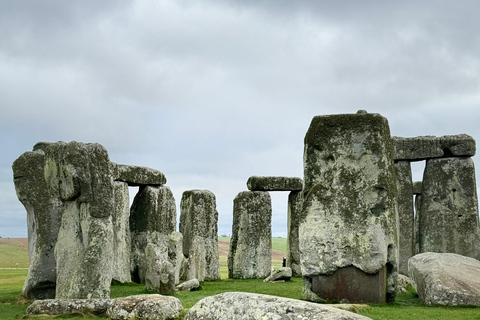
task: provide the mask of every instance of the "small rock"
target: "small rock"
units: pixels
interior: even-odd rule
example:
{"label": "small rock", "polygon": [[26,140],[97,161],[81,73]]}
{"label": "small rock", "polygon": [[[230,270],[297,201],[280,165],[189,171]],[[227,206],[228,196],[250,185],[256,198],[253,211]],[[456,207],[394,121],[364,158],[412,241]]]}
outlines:
{"label": "small rock", "polygon": [[288,281],[291,279],[292,275],[292,269],[288,267],[281,267],[281,268],[272,272],[264,281],[265,282],[273,282],[284,281]]}
{"label": "small rock", "polygon": [[197,291],[200,286],[200,282],[196,279],[192,279],[187,281],[186,281],[176,287],[177,290],[180,291]]}

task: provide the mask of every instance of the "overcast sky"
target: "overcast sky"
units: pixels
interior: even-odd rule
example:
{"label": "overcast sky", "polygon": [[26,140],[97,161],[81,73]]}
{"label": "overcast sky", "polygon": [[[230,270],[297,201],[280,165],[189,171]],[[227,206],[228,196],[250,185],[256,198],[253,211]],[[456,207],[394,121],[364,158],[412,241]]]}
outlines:
{"label": "overcast sky", "polygon": [[[118,163],[152,167],[165,173],[178,205],[184,190],[207,189],[216,194],[220,234],[231,234],[233,199],[241,191],[247,190],[246,181],[252,175],[303,176],[303,138],[314,115],[353,113],[360,109],[380,113],[388,118],[393,136],[441,135],[466,133],[480,140],[480,2],[476,1],[214,1],[38,1],[2,0],[0,6],[0,237],[26,237],[26,211],[16,197],[11,166],[13,161],[39,141],[65,141],[98,142],[108,150],[111,160]],[[287,193],[273,193],[273,236],[286,236],[286,211]],[[421,179],[423,164],[415,164],[414,179]]]}

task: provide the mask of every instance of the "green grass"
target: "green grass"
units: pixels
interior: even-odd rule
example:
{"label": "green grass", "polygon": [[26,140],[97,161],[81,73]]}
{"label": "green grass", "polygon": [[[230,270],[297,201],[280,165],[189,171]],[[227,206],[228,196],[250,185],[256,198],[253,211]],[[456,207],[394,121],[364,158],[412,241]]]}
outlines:
{"label": "green grass", "polygon": [[28,268],[29,262],[28,251],[23,248],[15,246],[0,244],[0,268]]}

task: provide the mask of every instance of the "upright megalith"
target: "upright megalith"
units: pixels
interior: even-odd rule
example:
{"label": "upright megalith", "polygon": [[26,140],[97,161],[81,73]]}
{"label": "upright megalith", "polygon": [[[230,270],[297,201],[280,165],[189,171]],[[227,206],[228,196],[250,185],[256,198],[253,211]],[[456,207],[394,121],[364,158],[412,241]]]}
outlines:
{"label": "upright megalith", "polygon": [[211,192],[207,190],[190,190],[183,193],[180,205],[181,212],[179,229],[183,236],[183,253],[186,260],[184,274],[185,280],[196,279],[200,281],[209,280],[216,280],[220,279],[219,255],[218,250],[218,213],[216,209],[216,202],[215,195]]}
{"label": "upright megalith", "polygon": [[398,236],[399,242],[399,274],[408,275],[408,259],[414,255],[414,213],[413,194],[412,175],[410,161],[399,161],[395,163],[395,170],[398,194],[397,198],[399,222],[399,232]]}
{"label": "upright megalith", "polygon": [[294,276],[301,276],[300,252],[299,243],[299,229],[300,223],[304,217],[302,214],[303,202],[303,191],[290,191],[288,198],[288,213],[287,226],[288,230],[287,245],[287,266],[291,268]]}
{"label": "upright megalith", "polygon": [[123,283],[131,281],[130,268],[130,252],[131,240],[129,222],[130,211],[129,204],[129,194],[128,183],[120,181],[114,181],[114,210],[112,216],[113,227],[114,231],[113,254],[114,259],[113,264],[113,273],[112,275],[113,279]]}
{"label": "upright megalith", "polygon": [[28,238],[28,244],[30,263],[28,274],[22,290],[23,295],[29,299],[51,299],[55,298],[56,283],[56,261],[54,255],[54,249],[57,239],[63,205],[58,194],[54,192],[47,186],[44,175],[44,170],[45,156],[43,150],[37,150],[33,152],[26,152],[16,159],[12,166],[14,178],[14,182],[17,196],[24,206],[27,212]]}
{"label": "upright megalith", "polygon": [[[137,194],[134,199],[130,212],[130,227],[132,243],[131,246],[131,264],[132,280],[139,283],[145,282],[145,276],[149,262],[147,261],[145,251],[148,244],[160,247],[165,248],[164,252],[169,252],[164,255],[164,259],[169,259],[169,254],[170,235],[175,232],[176,222],[176,211],[175,200],[169,187],[163,186],[156,187],[152,186],[141,186]],[[171,247],[172,264],[176,262],[175,249]]]}
{"label": "upright megalith", "polygon": [[245,191],[239,193],[234,200],[232,234],[228,259],[229,278],[265,278],[271,273],[271,219],[272,213],[271,198],[268,192],[258,191]]}
{"label": "upright megalith", "polygon": [[301,266],[304,283],[304,299],[316,301],[346,299],[352,302],[370,302],[379,303],[395,300],[398,261],[397,214],[397,195],[395,179],[393,145],[387,120],[380,115],[360,111],[356,114],[331,115],[314,117],[305,137],[304,162],[304,191],[303,219],[300,224],[300,238]]}
{"label": "upright megalith", "polygon": [[76,142],[64,143],[57,143],[42,143],[33,148],[43,150],[45,154],[45,165],[44,170],[46,183],[53,193],[57,194],[63,203],[61,223],[55,248],[55,257],[57,265],[56,299],[95,298],[109,298],[113,261],[113,233],[112,214],[114,210],[114,187],[109,158],[106,149],[98,144],[88,144]]}
{"label": "upright megalith", "polygon": [[455,253],[480,260],[480,233],[478,213],[478,201],[477,196],[474,164],[472,158],[453,157],[451,158],[429,159],[426,163],[423,180],[422,195],[420,208],[419,235],[419,252]]}

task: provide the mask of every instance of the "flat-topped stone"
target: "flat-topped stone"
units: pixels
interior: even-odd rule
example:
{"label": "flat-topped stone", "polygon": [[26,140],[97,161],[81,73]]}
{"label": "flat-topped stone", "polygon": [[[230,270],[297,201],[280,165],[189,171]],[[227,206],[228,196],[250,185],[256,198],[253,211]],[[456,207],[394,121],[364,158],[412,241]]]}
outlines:
{"label": "flat-topped stone", "polygon": [[466,134],[460,134],[458,135],[448,135],[440,137],[432,136],[422,136],[409,138],[399,137],[392,137],[394,142],[395,152],[395,160],[406,160],[417,161],[435,158],[450,157],[454,156],[459,157],[466,157],[475,156],[476,148],[475,140],[470,136]]}
{"label": "flat-topped stone", "polygon": [[127,165],[118,164],[112,163],[113,170],[114,180],[120,181],[127,182],[129,186],[138,186],[145,185],[158,186],[166,184],[166,179],[165,175],[161,172],[157,170],[151,168],[139,166]]}
{"label": "flat-topped stone", "polygon": [[249,190],[254,191],[301,191],[303,187],[303,179],[296,177],[285,177],[263,176],[251,176],[247,182],[247,186]]}

